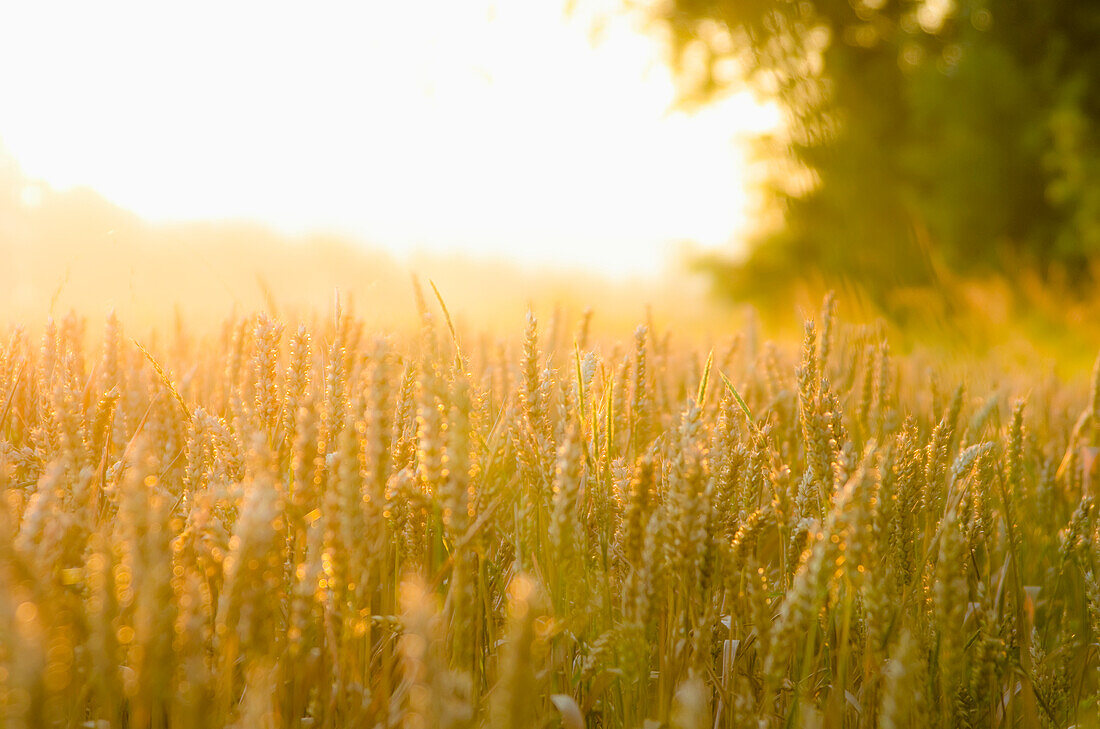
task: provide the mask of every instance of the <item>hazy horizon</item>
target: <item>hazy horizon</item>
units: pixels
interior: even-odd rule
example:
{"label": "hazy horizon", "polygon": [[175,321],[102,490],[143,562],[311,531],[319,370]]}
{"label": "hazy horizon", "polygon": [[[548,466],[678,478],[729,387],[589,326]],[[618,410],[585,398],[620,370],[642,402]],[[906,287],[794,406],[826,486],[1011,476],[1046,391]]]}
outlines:
{"label": "hazy horizon", "polygon": [[421,8],[328,2],[303,13],[284,7],[189,5],[186,12],[118,1],[87,8],[49,2],[0,10],[0,98],[0,141],[27,175],[61,190],[84,186],[151,222],[248,220],[288,235],[330,231],[400,255],[410,251],[505,259],[529,267],[581,268],[619,277],[660,272],[684,244],[730,252],[751,228],[753,173],[748,138],[776,125],[776,113],[744,89],[700,110],[677,109],[678,90],[661,35],[616,3],[477,2]]}

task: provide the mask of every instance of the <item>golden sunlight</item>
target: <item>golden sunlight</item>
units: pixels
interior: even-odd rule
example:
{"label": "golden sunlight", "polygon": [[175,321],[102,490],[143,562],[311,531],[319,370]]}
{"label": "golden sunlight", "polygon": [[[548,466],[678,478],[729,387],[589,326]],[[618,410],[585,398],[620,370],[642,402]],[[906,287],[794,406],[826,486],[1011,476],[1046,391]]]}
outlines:
{"label": "golden sunlight", "polygon": [[1100,103],[1100,4],[1076,0],[265,0],[24,0],[0,0],[0,729],[281,729],[367,727],[475,729],[725,729],[779,727],[1100,727]]}
{"label": "golden sunlight", "polygon": [[696,112],[675,109],[676,87],[661,39],[621,8],[518,0],[436,1],[414,3],[195,3],[170,5],[139,2],[10,4],[0,14],[0,140],[29,176],[58,187],[87,186],[151,221],[247,218],[286,232],[321,230],[341,233],[394,252],[453,252],[625,274],[658,272],[680,244],[730,247],[747,231],[753,206],[747,139],[777,124],[777,111],[744,90]]}

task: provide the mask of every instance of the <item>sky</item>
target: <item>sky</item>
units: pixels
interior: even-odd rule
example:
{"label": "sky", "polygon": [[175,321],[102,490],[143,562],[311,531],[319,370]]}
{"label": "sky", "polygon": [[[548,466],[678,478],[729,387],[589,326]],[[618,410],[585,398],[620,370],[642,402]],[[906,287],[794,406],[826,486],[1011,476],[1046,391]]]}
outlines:
{"label": "sky", "polygon": [[621,275],[654,274],[686,243],[733,250],[751,227],[751,177],[747,141],[778,123],[775,109],[743,89],[695,113],[675,109],[676,87],[662,40],[612,0],[604,7],[581,2],[568,14],[560,0],[426,0],[406,2],[69,2],[38,0],[0,5],[0,142],[28,175],[58,188],[85,186],[152,221],[248,219],[288,233],[337,232],[393,252],[458,252]]}

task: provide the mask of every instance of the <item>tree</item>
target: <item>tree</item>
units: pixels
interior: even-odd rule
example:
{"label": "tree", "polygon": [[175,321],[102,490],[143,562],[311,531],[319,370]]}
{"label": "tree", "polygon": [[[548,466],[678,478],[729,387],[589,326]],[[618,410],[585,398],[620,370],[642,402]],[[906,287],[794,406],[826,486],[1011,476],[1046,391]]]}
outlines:
{"label": "tree", "polygon": [[705,58],[697,92],[703,98],[721,88],[712,69],[732,58],[746,71],[748,82],[775,96],[785,111],[788,127],[779,152],[770,152],[778,171],[770,186],[784,225],[752,242],[746,257],[738,261],[711,260],[709,269],[740,294],[781,290],[780,283],[811,275],[831,281],[854,280],[886,307],[895,286],[933,286],[945,271],[960,274],[1011,273],[1023,267],[1081,288],[1094,283],[1088,264],[1100,256],[1100,4],[1075,0],[672,0],[656,12],[676,38],[677,59]]}

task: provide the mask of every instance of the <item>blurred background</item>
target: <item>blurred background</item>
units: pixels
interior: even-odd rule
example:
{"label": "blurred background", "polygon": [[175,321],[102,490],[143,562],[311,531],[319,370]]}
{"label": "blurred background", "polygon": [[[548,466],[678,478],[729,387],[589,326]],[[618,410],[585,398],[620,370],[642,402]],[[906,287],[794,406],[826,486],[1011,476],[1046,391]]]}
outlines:
{"label": "blurred background", "polygon": [[151,321],[182,311],[209,317],[266,306],[307,310],[342,289],[381,324],[413,319],[409,273],[435,280],[461,317],[513,326],[529,303],[598,309],[609,321],[638,319],[646,304],[691,327],[729,327],[750,304],[766,324],[793,321],[828,289],[838,289],[848,317],[888,320],[903,334],[967,347],[995,345],[1012,335],[1070,358],[1091,359],[1100,338],[1096,285],[1100,267],[1100,4],[1070,0],[476,0],[417,2],[218,3],[66,2],[48,0],[0,8],[0,315],[12,321],[73,307]]}

